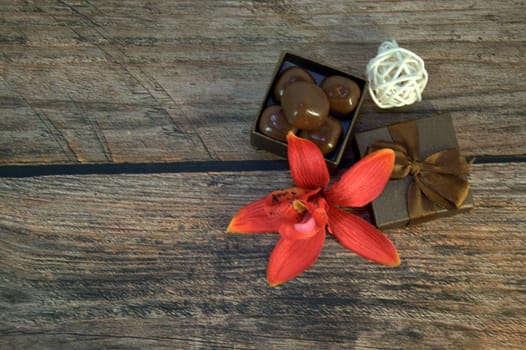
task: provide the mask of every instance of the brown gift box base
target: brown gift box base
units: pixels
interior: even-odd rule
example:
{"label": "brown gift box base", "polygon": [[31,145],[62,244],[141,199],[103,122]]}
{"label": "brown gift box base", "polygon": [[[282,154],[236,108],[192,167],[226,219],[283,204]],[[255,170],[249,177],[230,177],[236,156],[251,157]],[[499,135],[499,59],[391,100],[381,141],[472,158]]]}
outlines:
{"label": "brown gift box base", "polygon": [[287,145],[286,143],[267,136],[260,131],[258,126],[260,117],[264,109],[268,106],[277,103],[274,99],[272,90],[280,75],[284,70],[292,66],[298,66],[308,71],[313,77],[319,85],[324,78],[333,75],[339,75],[350,79],[357,83],[361,90],[361,94],[356,108],[347,115],[338,118],[342,125],[343,131],[335,150],[329,154],[325,156],[326,163],[330,172],[334,174],[341,161],[352,134],[354,124],[357,118],[367,90],[367,84],[365,79],[336,69],[326,65],[310,60],[289,52],[283,52],[277,65],[274,71],[272,80],[268,89],[253,126],[251,134],[251,144],[258,148],[266,150],[283,157],[287,158]]}
{"label": "brown gift box base", "polygon": [[[376,226],[383,229],[388,228],[407,226],[409,223],[409,216],[407,206],[407,190],[413,177],[409,176],[405,178],[397,180],[390,180],[382,193],[376,200],[371,203],[372,216]],[[444,114],[443,116],[427,117],[416,121],[419,135],[420,160],[434,153],[449,148],[458,148],[454,127],[450,116]],[[359,133],[355,135],[356,146],[360,156],[363,157],[366,153],[369,146],[377,141],[393,141],[387,127],[377,129]],[[433,213],[412,220],[410,224],[415,224],[438,218],[452,215],[469,210],[473,207],[473,199],[470,191],[466,199],[459,209],[448,210],[435,205],[435,209]]]}

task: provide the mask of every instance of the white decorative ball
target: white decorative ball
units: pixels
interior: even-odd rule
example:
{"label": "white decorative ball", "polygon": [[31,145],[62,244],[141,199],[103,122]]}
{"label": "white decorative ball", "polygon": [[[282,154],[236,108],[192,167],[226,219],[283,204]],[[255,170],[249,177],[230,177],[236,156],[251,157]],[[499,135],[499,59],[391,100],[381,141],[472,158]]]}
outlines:
{"label": "white decorative ball", "polygon": [[369,82],[369,91],[372,98],[378,107],[383,108],[399,107],[421,101],[421,95],[428,81],[428,75],[424,65],[424,61],[416,54],[406,49],[399,47],[395,40],[383,42],[379,47],[377,56],[369,61],[366,70],[366,75]]}

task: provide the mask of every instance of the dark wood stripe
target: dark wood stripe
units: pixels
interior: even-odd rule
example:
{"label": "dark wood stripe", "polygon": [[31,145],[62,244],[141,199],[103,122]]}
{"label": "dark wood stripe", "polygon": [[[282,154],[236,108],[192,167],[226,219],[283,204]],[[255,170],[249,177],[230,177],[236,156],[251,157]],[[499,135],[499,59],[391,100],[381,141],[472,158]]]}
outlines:
{"label": "dark wood stripe", "polygon": [[[251,161],[201,161],[179,162],[143,163],[111,163],[89,164],[60,164],[38,165],[20,165],[0,166],[0,177],[12,177],[16,178],[57,175],[79,175],[102,174],[147,174],[170,173],[201,172],[224,172],[247,171],[265,171],[288,170],[288,164],[286,160],[253,160]],[[516,155],[504,156],[483,155],[475,157],[467,157],[470,161],[474,159],[474,163],[479,164],[518,163],[526,163],[526,155],[514,156]],[[353,160],[349,159],[342,162],[341,167],[346,168],[353,164]]]}

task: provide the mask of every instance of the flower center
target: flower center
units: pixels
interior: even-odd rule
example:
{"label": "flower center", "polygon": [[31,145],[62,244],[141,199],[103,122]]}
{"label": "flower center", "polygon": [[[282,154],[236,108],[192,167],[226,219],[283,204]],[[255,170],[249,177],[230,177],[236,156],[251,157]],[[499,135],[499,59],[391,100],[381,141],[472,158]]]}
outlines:
{"label": "flower center", "polygon": [[294,209],[297,213],[302,214],[306,211],[306,206],[304,202],[300,200],[296,199],[295,199],[292,204],[292,205]]}
{"label": "flower center", "polygon": [[311,214],[307,213],[305,213],[302,220],[294,225],[294,229],[299,232],[302,233],[308,233],[312,232],[315,228],[316,226],[316,222],[314,218]]}
{"label": "flower center", "polygon": [[306,204],[302,200],[295,199],[292,203],[293,208],[298,214],[298,219],[297,217],[298,222],[294,224],[294,229],[301,233],[308,233],[314,230],[316,226],[316,222],[314,218],[307,210]]}

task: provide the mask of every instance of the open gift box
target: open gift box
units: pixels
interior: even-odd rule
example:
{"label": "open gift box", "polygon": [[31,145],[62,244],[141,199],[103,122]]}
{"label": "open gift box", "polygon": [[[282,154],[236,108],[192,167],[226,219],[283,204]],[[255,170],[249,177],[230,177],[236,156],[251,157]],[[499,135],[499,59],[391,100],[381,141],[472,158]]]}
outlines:
{"label": "open gift box", "polygon": [[377,227],[382,228],[399,227],[422,222],[466,211],[473,207],[473,201],[468,182],[469,166],[464,157],[460,157],[454,127],[450,116],[444,115],[419,119],[359,133],[355,135],[356,146],[360,157],[375,149],[388,147],[395,150],[396,160],[391,179],[380,196],[371,203],[373,220]]}
{"label": "open gift box", "polygon": [[[326,163],[330,172],[334,173],[341,161],[353,132],[353,127],[357,118],[366,93],[366,89],[367,81],[362,77],[356,76],[317,62],[302,57],[288,52],[283,52],[280,59],[275,68],[272,79],[259,111],[251,132],[251,144],[258,148],[266,150],[283,157],[287,157],[287,144],[284,138],[280,140],[270,136],[263,131],[260,123],[267,108],[277,106],[278,111],[280,107],[280,102],[275,95],[275,88],[285,71],[292,67],[299,67],[308,73],[313,79],[315,84],[320,86],[325,79],[332,76],[336,76],[346,78],[355,83],[359,92],[359,97],[353,102],[355,106],[353,110],[347,113],[336,115],[331,114],[333,122],[335,119],[341,124],[341,133],[336,142],[332,145],[333,149],[325,157]],[[301,128],[293,131],[301,137],[303,137]]]}

